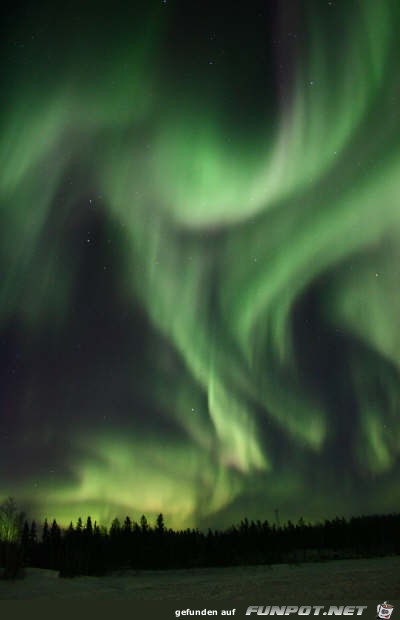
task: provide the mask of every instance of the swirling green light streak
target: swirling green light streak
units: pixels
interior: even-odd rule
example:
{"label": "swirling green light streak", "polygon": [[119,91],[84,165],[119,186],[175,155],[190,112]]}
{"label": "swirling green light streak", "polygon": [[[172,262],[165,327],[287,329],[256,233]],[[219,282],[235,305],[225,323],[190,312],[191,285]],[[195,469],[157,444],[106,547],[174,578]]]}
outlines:
{"label": "swirling green light streak", "polygon": [[[4,114],[0,144],[2,217],[1,256],[7,268],[0,291],[0,317],[3,322],[17,314],[34,331],[51,322],[61,325],[70,305],[70,291],[76,276],[74,260],[64,266],[57,261],[57,248],[63,230],[41,250],[43,230],[66,172],[74,163],[103,197],[110,214],[124,227],[129,240],[122,279],[126,295],[141,303],[156,331],[175,346],[192,383],[166,387],[155,372],[152,389],[159,406],[180,425],[186,440],[147,435],[140,439],[95,432],[86,456],[71,465],[75,476],[58,490],[48,486],[36,499],[60,518],[68,519],[86,508],[101,520],[117,509],[167,513],[177,523],[189,523],[225,508],[253,485],[265,497],[295,505],[306,494],[308,467],[335,436],[335,423],[322,398],[306,385],[290,327],[294,308],[303,295],[322,275],[330,274],[321,290],[319,313],[329,325],[350,334],[393,366],[388,375],[372,353],[370,363],[355,352],[348,381],[357,396],[358,412],[353,446],[358,475],[396,475],[400,448],[397,316],[400,304],[397,265],[400,227],[399,193],[400,161],[398,150],[400,127],[393,103],[399,91],[391,76],[398,10],[392,2],[363,1],[355,8],[336,57],[324,41],[324,25],[316,16],[308,16],[311,43],[300,58],[291,90],[278,113],[253,142],[230,137],[220,129],[223,94],[197,102],[188,91],[181,105],[156,66],[163,43],[162,17],[153,15],[143,36],[132,37],[127,49],[118,45],[101,80],[83,68],[72,53],[58,80],[49,80],[43,94],[33,94],[36,74],[17,79]],[[287,442],[297,470],[291,490],[288,472],[276,469],[275,445],[267,430],[270,424]],[[72,185],[65,200],[72,206],[86,189]],[[378,380],[385,399],[365,387]],[[321,470],[317,484],[321,493],[328,473]],[[211,231],[216,236],[214,245],[206,237]],[[71,443],[83,442],[71,432]]]}

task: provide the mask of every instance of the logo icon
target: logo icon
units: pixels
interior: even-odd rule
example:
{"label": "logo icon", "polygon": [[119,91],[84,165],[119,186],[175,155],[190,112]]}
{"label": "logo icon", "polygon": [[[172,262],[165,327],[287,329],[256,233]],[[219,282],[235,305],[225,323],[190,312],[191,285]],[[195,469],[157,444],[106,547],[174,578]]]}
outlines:
{"label": "logo icon", "polygon": [[380,604],[378,604],[377,609],[377,618],[380,618],[385,620],[389,620],[393,611],[394,607],[394,606],[386,601],[384,603]]}

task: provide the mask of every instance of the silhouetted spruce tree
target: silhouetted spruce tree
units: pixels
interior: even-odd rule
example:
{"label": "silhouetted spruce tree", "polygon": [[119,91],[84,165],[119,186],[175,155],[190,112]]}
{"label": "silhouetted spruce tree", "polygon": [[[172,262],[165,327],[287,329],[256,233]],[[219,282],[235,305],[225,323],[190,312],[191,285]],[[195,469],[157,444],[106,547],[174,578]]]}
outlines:
{"label": "silhouetted spruce tree", "polygon": [[80,516],[77,521],[76,528],[76,533],[79,537],[82,534],[83,528],[82,518]]}
{"label": "silhouetted spruce tree", "polygon": [[109,532],[109,555],[112,566],[116,567],[120,566],[123,562],[122,556],[123,554],[123,539],[121,535],[121,526],[119,518],[114,518],[111,524]]}
{"label": "silhouetted spruce tree", "polygon": [[87,537],[89,538],[91,537],[93,533],[93,529],[91,517],[89,516],[88,515],[85,527],[85,530],[84,530]]}
{"label": "silhouetted spruce tree", "polygon": [[39,552],[39,557],[40,567],[45,568],[50,568],[50,538],[49,527],[48,522],[46,517],[42,527],[41,542]]}
{"label": "silhouetted spruce tree", "polygon": [[110,536],[116,539],[120,535],[121,529],[121,527],[120,522],[118,518],[114,518],[111,524],[110,529]]}
{"label": "silhouetted spruce tree", "polygon": [[4,579],[13,579],[23,576],[24,556],[23,548],[21,542],[24,526],[25,516],[23,512],[19,510],[13,498],[9,498],[0,505],[0,565],[2,569],[0,572],[0,577]]}
{"label": "silhouetted spruce tree", "polygon": [[64,543],[59,572],[59,577],[75,577],[78,573],[78,561],[77,554],[75,550],[76,546],[76,539],[74,527],[72,521],[64,535]]}
{"label": "silhouetted spruce tree", "polygon": [[145,534],[149,531],[149,526],[148,521],[145,515],[142,515],[140,519],[140,525],[142,533]]}
{"label": "silhouetted spruce tree", "polygon": [[30,543],[34,545],[35,544],[37,543],[37,526],[35,520],[32,520],[30,530],[30,536],[29,534]]}
{"label": "silhouetted spruce tree", "polygon": [[90,515],[87,518],[85,526],[82,532],[80,549],[81,553],[81,570],[83,574],[92,574],[93,570],[93,530],[92,521]]}
{"label": "silhouetted spruce tree", "polygon": [[167,566],[166,539],[166,533],[163,514],[161,513],[157,516],[156,523],[154,534],[153,559],[156,568],[163,568]]}
{"label": "silhouetted spruce tree", "polygon": [[47,545],[49,542],[50,537],[49,532],[49,528],[47,518],[46,518],[44,522],[42,533],[42,543],[43,545]]}
{"label": "silhouetted spruce tree", "polygon": [[130,535],[132,530],[132,524],[131,520],[129,516],[126,516],[123,526],[123,531],[125,535]]}
{"label": "silhouetted spruce tree", "polygon": [[25,520],[23,527],[21,539],[22,550],[23,554],[24,561],[25,565],[29,560],[29,551],[30,533],[30,529],[29,524],[27,520]]}
{"label": "silhouetted spruce tree", "polygon": [[160,513],[157,518],[156,521],[156,531],[158,535],[164,534],[165,529],[164,518],[162,513]]}
{"label": "silhouetted spruce tree", "polygon": [[36,525],[35,521],[32,521],[30,526],[28,522],[29,521],[25,521],[21,540],[22,550],[23,556],[24,566],[35,566],[38,562],[37,536]]}
{"label": "silhouetted spruce tree", "polygon": [[59,569],[61,560],[61,530],[54,518],[49,533],[49,564],[50,568],[55,569]]}
{"label": "silhouetted spruce tree", "polygon": [[38,545],[37,530],[37,526],[35,520],[32,520],[30,527],[29,537],[28,550],[29,564],[33,566],[37,564],[38,560]]}

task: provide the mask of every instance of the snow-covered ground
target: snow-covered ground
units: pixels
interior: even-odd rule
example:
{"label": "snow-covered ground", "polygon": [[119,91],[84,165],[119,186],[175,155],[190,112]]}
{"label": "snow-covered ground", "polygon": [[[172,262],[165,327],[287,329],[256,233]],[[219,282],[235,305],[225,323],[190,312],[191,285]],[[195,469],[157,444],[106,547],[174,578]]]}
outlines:
{"label": "snow-covered ground", "polygon": [[72,579],[60,579],[55,571],[27,568],[25,579],[12,582],[0,582],[0,600],[23,599],[80,599],[139,600],[182,600],[193,599],[201,601],[224,600],[268,601],[303,600],[307,599],[313,601],[371,599],[381,600],[400,599],[400,556],[395,557],[355,560],[342,560],[293,566],[289,565],[260,566],[162,571],[126,571],[103,577],[79,577]]}

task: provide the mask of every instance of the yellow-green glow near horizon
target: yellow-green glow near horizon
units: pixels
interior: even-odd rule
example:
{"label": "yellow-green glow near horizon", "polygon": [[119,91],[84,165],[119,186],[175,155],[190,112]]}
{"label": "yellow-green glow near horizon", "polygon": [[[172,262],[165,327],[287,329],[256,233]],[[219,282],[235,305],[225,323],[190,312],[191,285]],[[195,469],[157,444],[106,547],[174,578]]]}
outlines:
{"label": "yellow-green glow near horizon", "polygon": [[[72,46],[57,69],[47,69],[43,42],[34,49],[32,70],[21,65],[6,86],[9,98],[3,109],[0,144],[1,248],[0,326],[17,319],[27,341],[49,329],[63,333],[73,306],[73,291],[81,267],[77,256],[59,257],[67,219],[91,193],[121,233],[122,266],[116,277],[119,294],[128,306],[141,308],[153,330],[148,345],[146,389],[152,404],[173,430],[141,428],[148,409],[127,405],[126,419],[134,421],[131,429],[85,424],[85,411],[70,411],[63,479],[36,485],[34,467],[17,480],[2,475],[0,489],[63,523],[89,513],[101,523],[117,516],[164,513],[172,526],[202,524],[219,516],[222,523],[248,513],[257,518],[279,505],[287,515],[393,510],[400,497],[396,484],[400,471],[400,340],[397,326],[400,308],[400,132],[397,66],[399,9],[394,1],[365,0],[348,4],[344,31],[331,34],[328,8],[301,16],[309,32],[284,83],[281,102],[259,121],[257,133],[225,118],[227,105],[240,109],[241,101],[226,104],[228,84],[224,71],[207,86],[207,76],[199,72],[178,91],[173,67],[163,73],[161,58],[167,45],[168,22],[175,19],[172,8],[157,5],[143,23],[133,25],[128,37],[109,37],[106,62],[90,49],[90,42]],[[312,289],[317,323],[343,342],[343,365],[334,378],[311,378],[293,323],[306,296]],[[31,430],[21,429],[21,434],[46,446],[57,434],[57,412],[42,424],[33,418]],[[167,344],[181,365],[170,381]],[[30,398],[27,390],[23,419],[29,419]],[[318,334],[313,344],[314,355],[321,354]],[[335,403],[335,380],[343,387]],[[51,235],[45,232],[55,218]]]}

